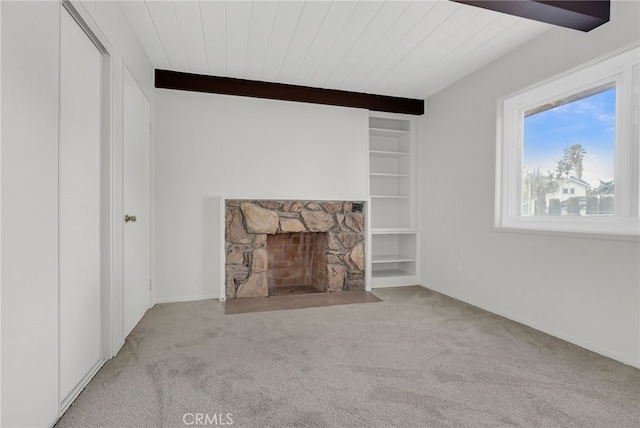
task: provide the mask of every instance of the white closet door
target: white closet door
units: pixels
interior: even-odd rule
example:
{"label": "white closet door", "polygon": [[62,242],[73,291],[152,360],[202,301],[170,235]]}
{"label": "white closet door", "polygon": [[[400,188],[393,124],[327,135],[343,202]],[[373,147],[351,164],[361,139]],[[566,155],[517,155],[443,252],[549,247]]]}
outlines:
{"label": "white closet door", "polygon": [[61,12],[60,47],[59,206],[59,307],[60,401],[64,402],[66,398],[100,360],[101,327],[100,296],[100,159],[101,71],[102,54],[64,8]]}
{"label": "white closet door", "polygon": [[[123,293],[123,337],[127,336],[141,319],[150,305],[149,276],[149,240],[150,212],[149,208],[150,176],[149,154],[150,144],[150,105],[142,91],[126,68],[123,69],[123,168],[124,180],[123,197],[125,214],[130,216],[124,227],[124,270]],[[131,221],[131,216],[135,216],[135,220]]]}

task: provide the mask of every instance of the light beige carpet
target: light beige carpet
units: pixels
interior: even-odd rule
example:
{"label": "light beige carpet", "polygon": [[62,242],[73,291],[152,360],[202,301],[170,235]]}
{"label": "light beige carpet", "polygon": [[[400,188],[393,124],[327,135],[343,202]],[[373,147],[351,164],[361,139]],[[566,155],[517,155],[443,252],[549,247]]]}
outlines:
{"label": "light beige carpet", "polygon": [[223,305],[216,301],[163,304],[152,308],[130,335],[118,356],[107,362],[59,422],[57,427],[177,427],[194,426],[199,413],[202,422],[224,421],[238,427],[489,427],[512,426],[539,427],[637,427],[640,420],[640,371],[500,317],[419,287],[375,290],[383,302],[223,316]]}

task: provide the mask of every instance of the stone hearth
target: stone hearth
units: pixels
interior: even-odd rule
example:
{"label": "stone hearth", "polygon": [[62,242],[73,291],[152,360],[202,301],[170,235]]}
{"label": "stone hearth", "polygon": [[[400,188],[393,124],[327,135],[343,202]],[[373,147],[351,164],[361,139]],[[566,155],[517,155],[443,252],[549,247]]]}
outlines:
{"label": "stone hearth", "polygon": [[[337,292],[345,290],[365,290],[365,254],[364,250],[365,220],[362,212],[363,202],[341,201],[238,200],[226,200],[225,213],[225,248],[226,252],[225,271],[226,299],[249,297],[266,297],[270,295],[270,290],[283,284],[292,285],[292,278],[313,278],[313,288],[326,292]],[[299,242],[306,246],[294,251],[287,258],[287,253],[280,251],[269,254],[267,235],[283,235],[269,241],[274,246],[288,247]],[[313,267],[298,267],[311,271],[291,272],[299,263],[299,259],[309,257],[316,261]],[[274,279],[276,271],[284,274],[285,278]],[[302,252],[311,250],[314,255],[306,256]]]}

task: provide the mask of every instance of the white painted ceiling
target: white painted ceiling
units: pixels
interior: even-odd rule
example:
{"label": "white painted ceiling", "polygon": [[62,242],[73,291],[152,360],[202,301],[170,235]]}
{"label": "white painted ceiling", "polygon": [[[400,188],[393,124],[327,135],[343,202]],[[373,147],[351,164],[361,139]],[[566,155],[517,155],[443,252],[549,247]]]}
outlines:
{"label": "white painted ceiling", "polygon": [[187,1],[135,0],[120,3],[155,68],[203,74],[422,99],[429,96],[550,28],[550,25],[443,0],[430,1]]}

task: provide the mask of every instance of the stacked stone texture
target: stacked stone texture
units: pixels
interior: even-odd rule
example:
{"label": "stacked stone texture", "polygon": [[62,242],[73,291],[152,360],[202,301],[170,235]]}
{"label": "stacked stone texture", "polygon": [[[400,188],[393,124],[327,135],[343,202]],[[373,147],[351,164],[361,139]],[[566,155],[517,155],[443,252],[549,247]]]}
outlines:
{"label": "stacked stone texture", "polygon": [[325,250],[327,281],[325,291],[332,292],[347,290],[364,290],[365,253],[364,248],[364,217],[362,212],[352,212],[353,203],[338,201],[291,201],[257,200],[248,201],[226,200],[225,241],[226,253],[225,274],[227,298],[267,297],[269,293],[267,274],[267,234],[302,232],[325,232],[327,237]]}

